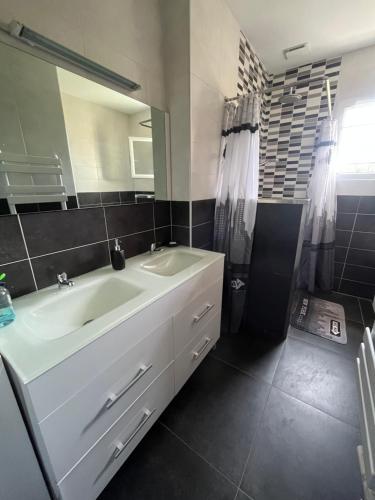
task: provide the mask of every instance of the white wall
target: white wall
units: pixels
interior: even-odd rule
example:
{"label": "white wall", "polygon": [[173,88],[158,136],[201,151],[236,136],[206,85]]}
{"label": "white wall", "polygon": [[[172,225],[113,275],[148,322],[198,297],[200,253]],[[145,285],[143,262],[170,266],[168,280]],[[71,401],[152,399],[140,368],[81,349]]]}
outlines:
{"label": "white wall", "polygon": [[216,187],[224,97],[236,95],[236,86],[237,80],[240,27],[224,0],[190,0],[190,62],[191,72],[190,76],[191,114],[191,194],[192,200],[212,198],[216,197]]}
{"label": "white wall", "polygon": [[191,134],[190,125],[190,27],[189,0],[161,0],[164,38],[165,74],[167,103],[170,116],[171,152],[172,177],[171,182],[172,200],[186,201],[190,200],[190,157],[191,147],[190,140]]}
{"label": "white wall", "polygon": [[[342,62],[337,92],[334,109],[334,115],[338,120],[339,130],[345,108],[367,100],[375,100],[375,45],[367,48],[359,50],[346,54],[342,58]],[[375,195],[375,174],[371,175],[356,175],[342,174],[337,176],[337,190],[338,194],[347,195]]]}
{"label": "white wall", "polygon": [[128,94],[146,103],[165,110],[165,89],[163,69],[162,32],[159,0],[112,0],[108,2],[100,0],[2,0],[0,8],[0,21],[7,22],[15,19],[46,36],[142,85],[142,89]]}
{"label": "white wall", "polygon": [[129,119],[127,114],[63,93],[61,96],[71,161],[77,192],[115,191],[126,190],[130,191],[134,190],[130,167],[128,139],[129,134]]}

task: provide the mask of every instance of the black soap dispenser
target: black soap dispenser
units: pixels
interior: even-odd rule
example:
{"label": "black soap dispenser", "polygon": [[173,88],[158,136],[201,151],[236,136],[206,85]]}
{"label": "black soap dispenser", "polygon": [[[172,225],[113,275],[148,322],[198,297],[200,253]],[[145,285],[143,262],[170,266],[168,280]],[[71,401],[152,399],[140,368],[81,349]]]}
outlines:
{"label": "black soap dispenser", "polygon": [[115,241],[115,245],[114,249],[111,250],[111,260],[112,266],[114,270],[121,270],[125,268],[125,255],[124,250],[121,249],[120,244],[118,239],[116,237]]}

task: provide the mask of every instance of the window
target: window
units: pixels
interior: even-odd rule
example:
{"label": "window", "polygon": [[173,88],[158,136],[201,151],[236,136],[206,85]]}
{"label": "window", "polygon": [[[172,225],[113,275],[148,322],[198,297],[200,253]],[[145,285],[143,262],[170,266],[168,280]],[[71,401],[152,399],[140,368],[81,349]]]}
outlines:
{"label": "window", "polygon": [[344,113],[340,134],[338,153],[338,171],[342,173],[357,173],[362,174],[371,173],[375,173],[375,101],[371,101],[366,103],[356,105],[347,108]]}

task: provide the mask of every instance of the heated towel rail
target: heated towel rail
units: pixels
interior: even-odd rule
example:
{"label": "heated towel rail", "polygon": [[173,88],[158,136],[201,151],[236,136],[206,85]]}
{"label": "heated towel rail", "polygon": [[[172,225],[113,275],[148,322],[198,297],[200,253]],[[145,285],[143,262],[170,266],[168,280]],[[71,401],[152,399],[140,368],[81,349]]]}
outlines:
{"label": "heated towel rail", "polygon": [[[55,202],[60,202],[63,209],[66,209],[67,196],[65,187],[63,183],[63,171],[60,158],[57,155],[49,157],[18,154],[2,152],[0,150],[0,196],[7,199],[11,213],[17,213],[16,204]],[[28,176],[28,183],[25,182],[25,176]]]}
{"label": "heated towel rail", "polygon": [[359,354],[357,358],[358,380],[360,399],[361,442],[362,444],[357,448],[364,489],[365,500],[375,500],[375,356],[374,343],[375,333],[373,329],[372,333],[369,328],[366,328],[363,340],[360,346]]}

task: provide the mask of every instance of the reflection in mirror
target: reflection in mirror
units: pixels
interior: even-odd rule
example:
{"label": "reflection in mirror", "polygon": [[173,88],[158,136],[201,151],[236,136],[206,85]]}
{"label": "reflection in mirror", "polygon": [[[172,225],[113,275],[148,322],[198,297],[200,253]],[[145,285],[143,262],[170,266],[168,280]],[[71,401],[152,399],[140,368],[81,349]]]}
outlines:
{"label": "reflection in mirror", "polygon": [[0,43],[0,214],[116,204],[169,198],[167,182],[165,114],[140,102],[93,81],[49,63],[13,47]]}

